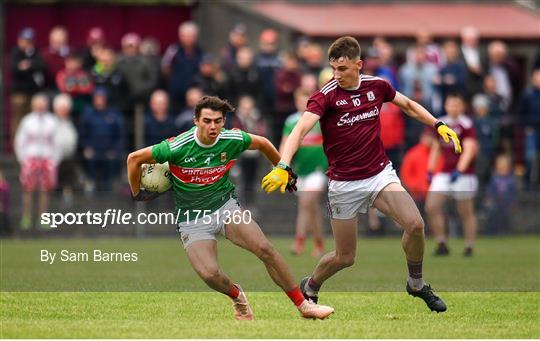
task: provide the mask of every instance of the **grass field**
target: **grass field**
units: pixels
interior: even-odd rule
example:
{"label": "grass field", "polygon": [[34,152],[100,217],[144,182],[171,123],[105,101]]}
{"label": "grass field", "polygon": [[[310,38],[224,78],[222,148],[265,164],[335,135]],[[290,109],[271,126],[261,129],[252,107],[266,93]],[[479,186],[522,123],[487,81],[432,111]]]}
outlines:
{"label": "grass field", "polygon": [[[178,242],[174,239],[79,239],[1,240],[0,281],[0,337],[5,338],[540,338],[540,237],[527,237],[480,239],[475,256],[471,260],[461,257],[462,240],[450,243],[453,252],[448,258],[435,258],[426,254],[424,274],[448,304],[449,310],[443,314],[431,313],[420,300],[409,297],[403,291],[406,269],[398,239],[360,239],[357,265],[340,273],[325,284],[321,302],[335,307],[337,312],[325,321],[302,320],[287,298],[270,283],[262,265],[251,255],[224,241],[220,242],[219,253],[223,269],[246,289],[255,313],[255,321],[244,323],[233,321],[229,299],[222,295],[208,291],[190,268]],[[95,249],[139,253],[139,261],[132,263],[57,263],[50,265],[40,262],[40,249],[55,251],[63,249],[82,251]],[[287,254],[290,238],[273,238],[274,245],[283,253],[298,279],[312,270],[317,261],[308,256],[297,257]],[[427,249],[430,253],[434,245],[428,243]]]}

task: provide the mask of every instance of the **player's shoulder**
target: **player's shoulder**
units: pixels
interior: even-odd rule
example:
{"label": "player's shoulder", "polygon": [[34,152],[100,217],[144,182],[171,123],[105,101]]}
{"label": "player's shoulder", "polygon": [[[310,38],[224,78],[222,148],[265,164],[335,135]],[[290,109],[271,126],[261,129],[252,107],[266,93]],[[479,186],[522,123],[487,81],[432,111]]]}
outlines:
{"label": "player's shoulder", "polygon": [[462,114],[464,115],[460,115],[460,116],[458,119],[459,124],[463,126],[465,129],[469,129],[474,127],[474,121],[469,116]]}
{"label": "player's shoulder", "polygon": [[191,128],[191,129],[176,136],[171,137],[166,140],[169,145],[169,147],[171,151],[178,150],[183,146],[187,145],[186,144],[194,142],[195,137],[194,133],[195,127]]}
{"label": "player's shoulder", "polygon": [[382,78],[377,76],[373,76],[364,74],[361,74],[360,77],[362,82],[381,82],[379,81],[387,82],[386,80]]}
{"label": "player's shoulder", "polygon": [[361,80],[361,84],[369,89],[381,88],[386,88],[391,85],[389,81],[388,80],[381,77],[362,74],[361,74],[360,78]]}
{"label": "player's shoulder", "polygon": [[239,129],[235,128],[233,129],[222,129],[220,136],[219,135],[220,140],[243,140],[243,134],[246,133]]}
{"label": "player's shoulder", "polygon": [[442,121],[448,124],[453,125],[458,125],[462,127],[464,129],[469,129],[474,127],[474,121],[468,116],[464,114],[463,114],[456,118],[453,118],[448,115],[443,116],[439,118]]}
{"label": "player's shoulder", "polygon": [[321,87],[315,94],[315,95],[320,94],[324,96],[327,96],[331,94],[335,93],[338,87],[338,82],[333,78],[330,80]]}

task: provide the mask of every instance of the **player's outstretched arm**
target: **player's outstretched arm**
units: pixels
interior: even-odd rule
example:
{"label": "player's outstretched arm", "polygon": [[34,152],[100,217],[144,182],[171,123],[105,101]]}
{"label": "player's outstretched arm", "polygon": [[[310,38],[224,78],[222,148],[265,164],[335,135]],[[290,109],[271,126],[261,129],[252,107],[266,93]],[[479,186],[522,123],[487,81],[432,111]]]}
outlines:
{"label": "player's outstretched arm", "polygon": [[280,188],[280,193],[284,193],[286,188],[292,191],[296,191],[296,176],[289,165],[291,162],[292,158],[298,149],[303,138],[313,127],[320,118],[318,115],[309,112],[305,112],[300,119],[293,130],[284,143],[281,144],[280,149],[283,153],[281,159],[273,170],[264,177],[261,184],[262,189],[266,191],[268,194]]}
{"label": "player's outstretched arm", "polygon": [[295,126],[283,145],[283,148],[280,147],[281,155],[281,161],[288,165],[290,164],[293,157],[297,151],[302,141],[305,136],[315,125],[319,120],[320,116],[310,112],[306,111],[301,117]]}
{"label": "player's outstretched arm", "polygon": [[134,198],[139,194],[140,190],[140,182],[142,170],[141,169],[141,165],[147,163],[156,163],[152,156],[152,147],[147,147],[136,151],[129,154],[127,158],[127,164],[128,180],[131,190],[132,194]]}
{"label": "player's outstretched arm", "polygon": [[446,143],[453,142],[456,154],[460,154],[462,150],[461,145],[456,133],[443,122],[438,120],[421,105],[397,91],[392,103],[401,108],[407,115],[429,126],[436,128],[439,135],[443,138]]}

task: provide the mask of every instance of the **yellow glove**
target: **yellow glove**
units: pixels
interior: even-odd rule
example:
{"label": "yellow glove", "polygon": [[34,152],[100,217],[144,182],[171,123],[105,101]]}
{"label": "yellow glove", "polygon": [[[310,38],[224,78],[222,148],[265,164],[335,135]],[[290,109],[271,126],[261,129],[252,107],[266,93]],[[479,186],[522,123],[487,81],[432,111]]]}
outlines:
{"label": "yellow glove", "polygon": [[261,184],[262,189],[268,194],[273,192],[279,188],[281,193],[285,193],[285,190],[288,184],[289,178],[289,173],[285,168],[288,166],[280,162],[277,166],[273,168],[273,170],[264,177]]}
{"label": "yellow glove", "polygon": [[458,138],[456,133],[443,122],[438,120],[435,126],[439,135],[442,137],[445,143],[449,143],[451,138],[454,148],[456,154],[460,154],[462,151],[462,149],[459,138]]}

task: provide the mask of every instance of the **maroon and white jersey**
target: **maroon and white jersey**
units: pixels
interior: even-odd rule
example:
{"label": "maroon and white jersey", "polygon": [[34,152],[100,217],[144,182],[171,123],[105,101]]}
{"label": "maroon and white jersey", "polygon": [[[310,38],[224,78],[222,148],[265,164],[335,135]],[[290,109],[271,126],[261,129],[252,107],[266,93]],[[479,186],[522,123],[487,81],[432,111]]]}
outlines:
{"label": "maroon and white jersey", "polygon": [[[476,131],[473,120],[465,115],[463,114],[456,118],[453,118],[449,116],[444,116],[439,119],[446,123],[457,135],[460,141],[462,141],[466,138],[472,138],[476,140]],[[453,143],[445,143],[441,137],[439,137],[442,155],[444,159],[444,165],[441,172],[446,173],[451,173],[455,170],[460,157],[461,156],[455,153]],[[470,174],[474,174],[474,158],[470,163],[468,167],[463,173]]]}
{"label": "maroon and white jersey", "polygon": [[396,94],[395,89],[386,81],[381,78],[360,74],[359,86],[355,89],[347,90],[340,87],[335,79],[331,80],[309,98],[306,110],[320,116],[320,124],[323,136],[323,146],[329,162],[329,168],[327,174],[330,179],[340,181],[351,181],[365,179],[377,174],[383,170],[389,161],[385,153],[380,135],[381,126],[379,116],[382,104],[393,100]]}

